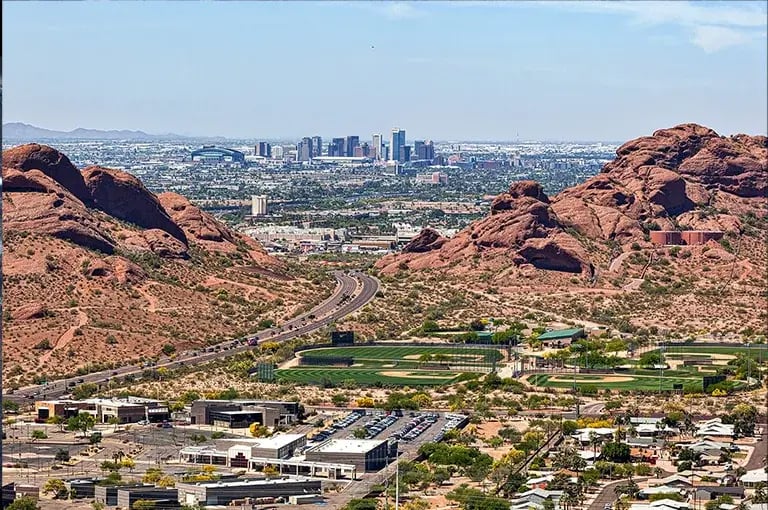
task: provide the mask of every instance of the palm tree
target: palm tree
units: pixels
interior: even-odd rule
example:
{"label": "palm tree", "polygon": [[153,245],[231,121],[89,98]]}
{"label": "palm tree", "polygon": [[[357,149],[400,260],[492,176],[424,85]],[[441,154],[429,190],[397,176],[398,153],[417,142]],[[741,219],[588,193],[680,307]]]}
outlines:
{"label": "palm tree", "polygon": [[567,510],[573,504],[577,502],[571,493],[567,491],[565,491],[559,500],[559,504],[562,509]]}
{"label": "palm tree", "polygon": [[597,457],[596,450],[597,446],[601,443],[601,438],[600,440],[599,436],[593,431],[589,433],[589,443],[593,448],[593,459]]}

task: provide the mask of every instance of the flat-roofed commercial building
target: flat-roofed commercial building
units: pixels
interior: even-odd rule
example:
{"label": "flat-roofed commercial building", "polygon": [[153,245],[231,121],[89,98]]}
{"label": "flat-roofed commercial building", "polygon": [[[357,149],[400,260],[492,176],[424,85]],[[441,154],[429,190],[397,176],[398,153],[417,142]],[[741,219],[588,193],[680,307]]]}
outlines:
{"label": "flat-roofed commercial building", "polygon": [[255,443],[235,445],[229,448],[227,453],[228,459],[228,465],[231,467],[243,467],[247,468],[249,459],[254,457],[276,459],[285,459],[291,457],[297,449],[306,445],[306,434],[278,434],[272,437],[259,439]]}
{"label": "flat-roofed commercial building", "polygon": [[176,483],[179,503],[192,506],[226,505],[233,501],[248,498],[286,497],[294,495],[317,494],[321,492],[321,480],[312,480],[307,478],[299,477],[297,478],[282,478],[262,480],[252,480],[232,482],[192,483]]}
{"label": "flat-roofed commercial building", "polygon": [[167,405],[161,401],[130,396],[125,398],[106,399],[94,398],[81,401],[67,400],[61,400],[39,401],[35,403],[36,413],[39,419],[45,420],[55,415],[67,418],[74,416],[83,411],[93,415],[99,423],[108,423],[111,417],[117,418],[120,423],[133,423],[143,420],[148,420],[152,422],[161,422],[170,418],[170,413]]}
{"label": "flat-roofed commercial building", "polygon": [[359,471],[377,471],[385,467],[388,461],[389,451],[388,440],[335,439],[331,439],[309,449],[305,452],[306,460],[349,464],[354,465]]}
{"label": "flat-roofed commercial building", "polygon": [[[192,403],[190,415],[191,424],[200,424],[224,426],[232,428],[239,428],[248,427],[252,423],[273,427],[283,424],[289,424],[298,420],[300,412],[299,402],[244,400],[199,400]],[[252,415],[246,415],[249,411]]]}
{"label": "flat-roofed commercial building", "polygon": [[136,501],[143,500],[155,502],[155,508],[160,509],[181,508],[178,497],[178,492],[176,488],[146,487],[122,488],[117,486],[117,507],[128,509],[132,508]]}
{"label": "flat-roofed commercial building", "polygon": [[75,416],[82,411],[96,411],[95,405],[83,401],[67,400],[48,400],[44,401],[35,401],[35,409],[36,415],[39,419],[44,420],[56,416],[67,418]]}

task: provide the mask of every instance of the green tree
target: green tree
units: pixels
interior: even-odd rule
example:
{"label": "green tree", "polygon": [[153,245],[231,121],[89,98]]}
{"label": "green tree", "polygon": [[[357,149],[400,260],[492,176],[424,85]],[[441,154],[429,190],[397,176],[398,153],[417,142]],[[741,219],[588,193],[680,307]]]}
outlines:
{"label": "green tree", "polygon": [[33,430],[31,433],[31,438],[37,440],[47,439],[48,437],[44,430]]}
{"label": "green tree", "polygon": [[28,496],[24,496],[15,500],[9,505],[5,507],[5,510],[41,510],[36,500]]}
{"label": "green tree", "polygon": [[169,356],[175,352],[176,350],[175,346],[169,343],[165,343],[162,348],[162,352],[164,355]]}
{"label": "green tree", "polygon": [[149,500],[136,500],[132,506],[133,510],[153,510],[157,507],[155,501]]}
{"label": "green tree", "polygon": [[118,418],[115,416],[110,416],[108,419],[108,424],[112,425],[114,426],[114,430],[116,433],[117,429],[117,426],[120,422],[119,418]]}
{"label": "green tree", "polygon": [[611,442],[604,445],[601,454],[604,459],[612,462],[625,463],[630,461],[630,448],[626,443]]}
{"label": "green tree", "polygon": [[58,415],[53,415],[46,420],[46,423],[59,426],[59,431],[62,432],[63,430],[64,425],[66,421],[62,416]]}
{"label": "green tree", "polygon": [[352,499],[344,506],[342,510],[378,510],[378,504],[375,499]]}
{"label": "green tree", "polygon": [[146,484],[155,484],[164,476],[164,472],[159,468],[151,467],[146,470],[145,474],[142,479],[142,482]]}
{"label": "green tree", "polygon": [[68,493],[66,486],[63,480],[56,478],[52,478],[47,480],[43,486],[43,494],[53,494],[54,499],[65,499]]}
{"label": "green tree", "polygon": [[88,413],[79,413],[79,414],[68,419],[67,424],[67,430],[74,431],[81,431],[84,438],[86,435],[88,430],[92,429],[95,425],[96,421],[94,416]]}
{"label": "green tree", "polygon": [[662,359],[660,351],[650,351],[643,354],[640,359],[639,363],[641,367],[650,368],[654,366],[662,363]]}
{"label": "green tree", "polygon": [[70,460],[70,454],[67,450],[63,449],[58,449],[55,455],[55,460],[59,462],[65,462]]}
{"label": "green tree", "polygon": [[20,407],[19,404],[13,401],[7,399],[2,401],[2,408],[4,412],[18,412]]}

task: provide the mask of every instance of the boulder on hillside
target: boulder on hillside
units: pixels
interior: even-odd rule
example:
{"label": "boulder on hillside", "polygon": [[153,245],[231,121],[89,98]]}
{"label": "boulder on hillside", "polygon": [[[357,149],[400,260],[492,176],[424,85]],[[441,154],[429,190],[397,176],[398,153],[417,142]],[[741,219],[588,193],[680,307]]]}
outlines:
{"label": "boulder on hillside", "polygon": [[59,184],[86,205],[90,205],[90,196],[81,173],[64,154],[48,146],[35,143],[31,143],[5,150],[2,154],[2,168],[10,168],[25,172],[32,170],[38,170]]}
{"label": "boulder on hillside", "polygon": [[96,166],[88,166],[83,171],[84,179],[95,206],[114,217],[147,229],[159,229],[164,231],[186,245],[187,239],[181,228],[173,222],[154,194],[148,191],[139,179],[123,171]]}
{"label": "boulder on hillside", "polygon": [[448,240],[434,229],[429,227],[420,230],[422,231],[404,246],[402,252],[405,253],[423,253],[439,249]]}
{"label": "boulder on hillside", "polygon": [[48,315],[48,309],[43,303],[30,303],[29,304],[21,306],[17,309],[11,311],[11,316],[13,320],[29,320],[43,318]]}
{"label": "boulder on hillside", "polygon": [[205,241],[212,241],[218,243],[226,242],[236,244],[235,237],[232,232],[209,214],[204,212],[190,203],[185,197],[176,193],[165,192],[157,195],[157,199],[172,219],[185,233],[191,239]]}
{"label": "boulder on hillside", "polygon": [[3,228],[5,232],[24,232],[47,235],[72,242],[82,246],[110,254],[114,252],[115,241],[99,227],[99,222],[78,198],[40,170],[21,171],[16,169],[3,168]]}

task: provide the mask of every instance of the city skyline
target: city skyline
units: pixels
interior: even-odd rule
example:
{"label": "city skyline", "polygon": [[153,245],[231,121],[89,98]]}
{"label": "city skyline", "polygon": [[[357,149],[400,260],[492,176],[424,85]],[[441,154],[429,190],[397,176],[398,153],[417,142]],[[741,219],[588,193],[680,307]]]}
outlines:
{"label": "city skyline", "polygon": [[[8,51],[5,60],[4,122],[23,122],[50,129],[138,129],[146,132],[245,139],[300,139],[303,133],[322,134],[358,132],[367,139],[371,133],[382,133],[386,140],[392,126],[407,126],[410,139],[511,141],[516,140],[621,141],[684,122],[703,123],[722,134],[766,132],[765,4],[753,2],[715,3],[514,2],[510,3],[325,3],[311,4],[250,3],[120,4],[7,3],[3,35]],[[349,58],[308,61],[295,73],[290,60],[309,44],[321,55],[342,53]],[[243,63],[264,52],[274,57],[256,65]],[[28,26],[35,26],[35,39],[27,37]]]}

